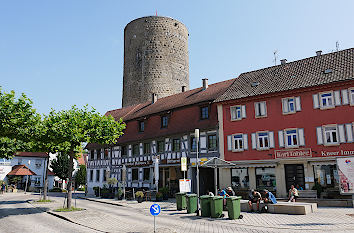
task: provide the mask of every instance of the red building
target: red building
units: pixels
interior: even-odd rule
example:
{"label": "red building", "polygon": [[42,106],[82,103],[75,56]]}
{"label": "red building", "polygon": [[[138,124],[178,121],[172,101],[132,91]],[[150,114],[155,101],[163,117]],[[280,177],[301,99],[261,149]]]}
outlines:
{"label": "red building", "polygon": [[217,98],[218,108],[220,133],[219,137],[223,139],[220,150],[221,157],[228,161],[232,161],[237,164],[237,168],[229,170],[224,169],[220,174],[221,183],[225,186],[232,185],[236,190],[263,189],[268,189],[276,192],[278,196],[286,196],[291,183],[305,189],[311,189],[315,184],[319,184],[327,191],[322,194],[334,197],[339,193],[339,178],[336,166],[336,156],[354,156],[353,132],[354,112],[354,48],[341,51],[322,55],[319,50],[316,56],[293,62],[287,63],[283,60],[281,65],[271,67],[241,74],[221,97]]}

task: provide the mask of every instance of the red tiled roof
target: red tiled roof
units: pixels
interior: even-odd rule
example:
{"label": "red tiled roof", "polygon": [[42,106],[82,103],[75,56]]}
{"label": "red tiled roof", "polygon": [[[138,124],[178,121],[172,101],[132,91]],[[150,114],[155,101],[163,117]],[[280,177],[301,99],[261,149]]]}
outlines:
{"label": "red tiled roof", "polygon": [[26,176],[24,175],[36,175],[36,173],[35,173],[29,169],[28,168],[27,166],[23,165],[16,165],[12,167],[12,171],[11,171],[6,175]]}
{"label": "red tiled roof", "polygon": [[81,165],[86,165],[86,160],[87,154],[79,154],[78,158],[77,159],[77,160],[80,166]]}
{"label": "red tiled roof", "polygon": [[42,152],[16,152],[15,156],[26,157],[41,157],[45,158],[48,157],[48,153]]}

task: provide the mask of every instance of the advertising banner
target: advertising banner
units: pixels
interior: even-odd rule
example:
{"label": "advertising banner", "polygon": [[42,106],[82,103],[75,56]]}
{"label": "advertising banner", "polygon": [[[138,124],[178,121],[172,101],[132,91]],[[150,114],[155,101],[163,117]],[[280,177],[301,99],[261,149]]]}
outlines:
{"label": "advertising banner", "polygon": [[354,194],[354,157],[345,158],[337,158],[337,168],[340,181],[340,193],[343,194]]}

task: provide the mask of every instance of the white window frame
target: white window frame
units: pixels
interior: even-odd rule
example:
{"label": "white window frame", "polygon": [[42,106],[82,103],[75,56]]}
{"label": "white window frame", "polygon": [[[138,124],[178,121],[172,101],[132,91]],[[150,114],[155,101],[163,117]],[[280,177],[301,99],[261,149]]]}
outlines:
{"label": "white window frame", "polygon": [[[288,97],[286,98],[282,98],[282,111],[284,115],[296,113],[296,102],[295,97]],[[289,100],[292,100],[293,102],[293,111],[290,111],[290,105]],[[288,111],[284,111],[287,110],[283,107],[285,107],[284,105],[286,104]]]}
{"label": "white window frame", "polygon": [[[319,97],[320,109],[331,109],[335,107],[334,96],[334,95],[333,91],[329,91],[325,92],[321,92],[319,93]],[[327,94],[331,94],[331,96],[329,97],[325,97],[326,100],[327,98],[327,103],[330,100],[331,101],[331,105],[324,105],[323,103],[323,99],[322,95],[326,95]]]}
{"label": "white window frame", "polygon": [[[245,150],[244,146],[245,148],[244,138],[243,134],[239,133],[237,134],[232,134],[232,151],[234,152],[238,152],[243,151]],[[237,149],[235,148],[236,142],[237,140],[238,142],[241,141],[242,143],[242,148],[237,148]],[[235,136],[240,137],[240,138],[235,139]],[[239,143],[236,144],[239,146]]]}
{"label": "white window frame", "polygon": [[[299,140],[298,129],[296,128],[290,128],[288,129],[284,129],[284,142],[285,148],[298,148],[299,146]],[[296,131],[295,134],[293,133],[289,135],[295,136],[294,135],[296,136],[296,144],[290,145],[288,143],[288,135],[289,137],[288,131],[292,131],[294,130]],[[293,142],[293,138],[292,136],[292,140]]]}
{"label": "white window frame", "polygon": [[[242,118],[242,107],[241,105],[237,105],[235,106],[231,106],[230,109],[231,119],[232,121],[237,120],[241,120]],[[238,115],[238,111],[239,113],[239,118]]]}
{"label": "white window frame", "polygon": [[348,91],[349,100],[350,106],[354,106],[354,86],[353,88],[349,88]]}
{"label": "white window frame", "polygon": [[[340,145],[340,142],[338,129],[338,125],[334,124],[330,124],[332,125],[326,125],[322,126],[323,138],[325,147],[326,146],[335,146]],[[336,133],[336,142],[333,141],[333,134],[330,134],[331,142],[327,142],[327,133],[333,132],[333,130],[329,131],[325,129],[331,128],[335,128],[334,132]]]}
{"label": "white window frame", "polygon": [[[260,118],[267,117],[267,108],[266,101],[259,101],[261,102],[256,102],[254,103],[255,113],[255,118]],[[261,111],[262,107],[260,106],[264,105],[264,115],[261,115]],[[259,113],[257,116],[257,112]]]}
{"label": "white window frame", "polygon": [[[261,132],[256,132],[257,144],[257,150],[269,150],[270,148],[270,141],[269,132],[267,131],[259,131]],[[264,146],[265,142],[266,139],[267,141],[268,146],[265,146],[261,147],[260,144],[260,140],[262,140]],[[259,134],[267,134],[263,136],[262,136]]]}

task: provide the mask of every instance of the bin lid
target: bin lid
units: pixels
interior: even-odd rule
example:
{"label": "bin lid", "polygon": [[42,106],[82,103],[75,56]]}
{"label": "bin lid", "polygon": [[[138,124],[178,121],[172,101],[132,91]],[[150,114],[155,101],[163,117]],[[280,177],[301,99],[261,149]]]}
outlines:
{"label": "bin lid", "polygon": [[219,199],[223,199],[223,197],[221,196],[213,196],[212,199],[215,200]]}
{"label": "bin lid", "polygon": [[225,198],[235,200],[242,199],[242,197],[240,196],[230,196]]}
{"label": "bin lid", "polygon": [[186,194],[187,197],[196,197],[198,195],[196,194]]}
{"label": "bin lid", "polygon": [[180,192],[176,193],[176,195],[185,195],[187,193],[185,192]]}
{"label": "bin lid", "polygon": [[208,195],[203,195],[199,197],[201,198],[199,199],[208,199],[212,197]]}

